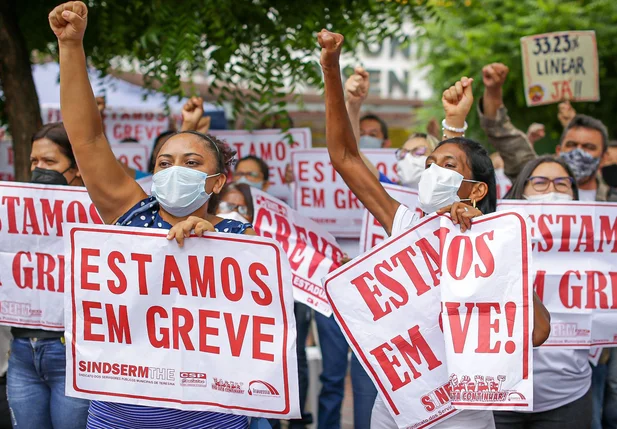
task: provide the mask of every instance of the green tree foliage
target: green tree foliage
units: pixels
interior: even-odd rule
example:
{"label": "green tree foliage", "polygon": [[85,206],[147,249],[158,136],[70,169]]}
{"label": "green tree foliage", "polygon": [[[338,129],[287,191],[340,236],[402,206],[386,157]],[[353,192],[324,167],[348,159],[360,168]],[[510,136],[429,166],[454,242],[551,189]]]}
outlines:
{"label": "green tree foliage", "polygon": [[[190,76],[206,67],[213,80],[210,90],[221,101],[232,101],[235,112],[244,112],[254,117],[268,110],[284,108],[283,98],[293,92],[300,85],[320,86],[321,82],[318,60],[316,33],[324,28],[343,33],[346,37],[346,49],[353,49],[359,43],[369,43],[399,33],[400,23],[405,18],[416,17],[419,11],[427,12],[432,6],[374,0],[132,0],[86,0],[89,7],[89,22],[84,43],[91,62],[102,71],[107,69],[112,59],[120,57],[134,61],[145,75],[147,84],[159,83],[162,91],[170,95],[184,95],[180,83],[181,76]],[[47,14],[59,1],[20,2],[17,6],[20,23],[30,49],[56,54],[54,37],[47,23]]]}
{"label": "green tree foliage", "polygon": [[[574,103],[575,110],[599,118],[608,126],[611,137],[617,134],[617,107],[617,27],[614,22],[617,15],[617,1],[609,0],[475,0],[466,2],[467,6],[442,7],[436,10],[436,19],[421,27],[423,47],[426,62],[432,69],[428,77],[435,90],[435,101],[424,115],[440,117],[441,104],[438,100],[443,90],[464,75],[476,78],[474,93],[477,100],[483,92],[481,70],[484,65],[494,62],[502,62],[509,66],[510,72],[504,91],[504,101],[515,124],[524,131],[533,121],[545,124],[548,138],[537,143],[538,151],[552,152],[562,129],[557,119],[557,106],[553,105],[528,108],[525,104],[520,43],[520,37],[548,32],[572,30],[596,30],[600,70],[600,91],[601,101],[597,103]],[[482,141],[484,137],[478,125],[475,108],[470,119],[471,135]]]}

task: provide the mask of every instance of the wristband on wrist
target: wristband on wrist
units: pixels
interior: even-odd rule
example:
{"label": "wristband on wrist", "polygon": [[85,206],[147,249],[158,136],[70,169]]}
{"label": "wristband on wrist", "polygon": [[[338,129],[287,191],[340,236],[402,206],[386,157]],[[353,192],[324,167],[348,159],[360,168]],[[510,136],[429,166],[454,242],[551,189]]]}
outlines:
{"label": "wristband on wrist", "polygon": [[443,130],[445,130],[457,133],[463,133],[467,130],[468,126],[467,122],[465,120],[464,123],[464,127],[462,128],[458,128],[449,126],[446,122],[445,118],[442,122],[442,126]]}

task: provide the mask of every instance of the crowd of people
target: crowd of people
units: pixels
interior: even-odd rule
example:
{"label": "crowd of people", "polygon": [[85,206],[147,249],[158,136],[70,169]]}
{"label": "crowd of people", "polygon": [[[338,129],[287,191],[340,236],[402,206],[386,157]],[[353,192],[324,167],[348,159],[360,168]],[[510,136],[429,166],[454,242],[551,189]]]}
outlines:
{"label": "crowd of people", "polygon": [[[168,238],[182,245],[192,232],[199,236],[206,232],[253,235],[254,208],[251,188],[267,192],[271,181],[266,161],[251,155],[236,161],[233,149],[207,132],[209,123],[203,116],[203,99],[191,98],[184,107],[182,130],[162,132],[153,143],[148,171],[134,171],[121,164],[113,154],[103,128],[100,111],[89,83],[82,41],[87,24],[87,8],[82,2],[71,2],[54,9],[48,17],[59,44],[62,123],[47,124],[41,130],[32,130],[31,170],[33,183],[85,187],[105,224],[169,230]],[[449,213],[462,232],[473,227],[474,218],[496,211],[498,198],[543,202],[568,201],[617,201],[617,144],[609,140],[607,129],[599,120],[577,113],[568,102],[559,105],[559,116],[564,128],[555,154],[538,156],[533,143],[545,134],[542,125],[532,124],[526,133],[513,126],[502,98],[502,89],[509,72],[505,64],[490,64],[482,69],[484,93],[475,103],[487,141],[496,151],[491,156],[483,144],[465,137],[468,115],[474,105],[472,78],[463,77],[443,92],[444,117],[441,136],[420,132],[413,133],[394,154],[399,185],[418,189],[420,210],[425,213]],[[13,428],[216,428],[281,427],[281,422],[230,414],[162,408],[72,398],[65,394],[65,341],[63,332],[13,327],[5,381]],[[439,428],[560,429],[617,428],[617,351],[607,347],[595,367],[588,362],[588,350],[535,348],[534,353],[534,412],[492,411],[464,411],[434,426]],[[359,67],[343,85],[338,57],[345,41],[342,35],[323,30],[318,36],[325,87],[326,143],[332,164],[350,189],[390,235],[399,235],[418,221],[415,209],[403,206],[386,192],[381,183],[393,183],[364,156],[361,150],[391,147],[387,125],[378,115],[360,113],[369,89],[369,73]],[[294,307],[297,335],[297,355],[301,418],[287,422],[289,428],[304,428],[314,422],[319,429],[339,429],[347,374],[351,374],[355,428],[397,428],[372,381],[349,346],[334,317],[327,317],[296,301]],[[322,356],[321,388],[316,422],[307,406],[309,375],[306,347],[314,317]],[[540,346],[550,334],[550,315],[538,297],[534,296],[533,346]],[[2,413],[3,398],[0,394],[0,427],[10,427],[9,412]],[[512,182],[506,195],[498,195],[499,177]],[[144,191],[137,180],[151,176],[151,193]],[[288,182],[293,181],[293,171],[288,171]],[[8,346],[8,328],[3,342]]]}

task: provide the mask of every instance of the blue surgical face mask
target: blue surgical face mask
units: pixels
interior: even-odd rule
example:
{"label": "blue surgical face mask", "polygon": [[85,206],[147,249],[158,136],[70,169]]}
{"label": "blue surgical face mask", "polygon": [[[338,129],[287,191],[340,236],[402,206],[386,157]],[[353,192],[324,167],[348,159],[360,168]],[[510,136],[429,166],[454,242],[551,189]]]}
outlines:
{"label": "blue surgical face mask", "polygon": [[212,194],[206,193],[205,186],[207,178],[218,176],[220,173],[209,175],[198,170],[179,166],[174,166],[162,170],[153,175],[151,192],[164,210],[174,216],[181,217],[187,216],[193,213],[205,204],[206,204]]}
{"label": "blue surgical face mask", "polygon": [[254,182],[250,181],[245,177],[247,176],[243,176],[234,181],[236,182],[234,183],[245,184],[246,184],[257,189],[262,190],[264,185],[264,182]]}
{"label": "blue surgical face mask", "polygon": [[382,148],[384,142],[383,140],[372,136],[366,135],[360,137],[359,144],[360,149],[378,149]]}

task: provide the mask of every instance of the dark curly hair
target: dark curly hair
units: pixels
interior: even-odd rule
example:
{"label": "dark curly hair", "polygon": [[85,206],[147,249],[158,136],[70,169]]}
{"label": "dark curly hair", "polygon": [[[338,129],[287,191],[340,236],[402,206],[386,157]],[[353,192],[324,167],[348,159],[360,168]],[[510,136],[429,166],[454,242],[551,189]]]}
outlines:
{"label": "dark curly hair", "polygon": [[181,131],[173,134],[170,138],[171,138],[177,135],[186,134],[191,134],[200,138],[205,144],[208,149],[217,159],[217,172],[226,175],[230,173],[235,162],[236,150],[233,149],[224,142],[209,134],[205,134],[195,131]]}
{"label": "dark curly hair", "polygon": [[472,172],[472,180],[485,183],[488,187],[488,193],[483,199],[477,202],[477,208],[484,214],[492,213],[496,211],[497,199],[496,182],[493,164],[486,149],[479,143],[470,139],[459,137],[455,137],[441,142],[436,148],[437,149],[443,145],[448,144],[456,144],[464,151],[467,157],[467,164]]}

